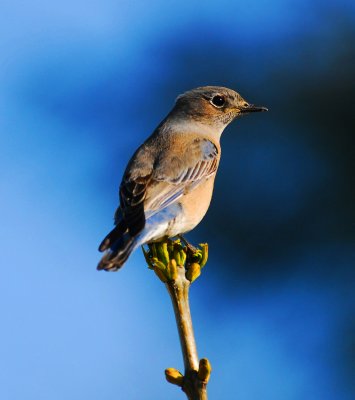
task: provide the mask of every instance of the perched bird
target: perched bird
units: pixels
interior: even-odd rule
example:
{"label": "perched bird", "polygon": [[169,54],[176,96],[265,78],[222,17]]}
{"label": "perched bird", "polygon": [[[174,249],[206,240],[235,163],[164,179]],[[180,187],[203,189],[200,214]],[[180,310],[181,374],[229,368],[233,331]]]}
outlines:
{"label": "perched bird", "polygon": [[99,251],[106,251],[96,269],[100,270],[115,271],[121,268],[133,250],[146,243],[153,242],[168,237],[174,237],[192,230],[202,219],[209,208],[216,174],[221,156],[220,137],[226,126],[238,117],[252,112],[267,111],[265,107],[254,106],[243,99],[237,92],[224,87],[206,86],[191,90],[179,96],[172,110],[151,135],[137,150],[129,162],[122,179],[119,191],[120,204],[114,216],[115,228],[107,235],[99,246]]}

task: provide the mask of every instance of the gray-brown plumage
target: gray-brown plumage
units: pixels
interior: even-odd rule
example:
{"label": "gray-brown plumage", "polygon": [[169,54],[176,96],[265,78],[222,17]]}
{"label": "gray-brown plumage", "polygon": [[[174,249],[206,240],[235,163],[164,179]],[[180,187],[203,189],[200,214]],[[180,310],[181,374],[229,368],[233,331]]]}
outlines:
{"label": "gray-brown plumage", "polygon": [[134,249],[141,245],[167,237],[172,237],[190,231],[199,223],[207,211],[211,200],[215,176],[219,163],[221,151],[219,140],[222,132],[226,126],[238,116],[251,112],[266,111],[265,107],[256,107],[247,103],[238,93],[226,88],[209,86],[195,89],[179,96],[173,109],[152,134],[138,149],[129,162],[123,177],[119,191],[120,205],[115,214],[115,227],[105,238],[98,249],[105,252],[98,266],[99,270],[115,271],[121,267]]}

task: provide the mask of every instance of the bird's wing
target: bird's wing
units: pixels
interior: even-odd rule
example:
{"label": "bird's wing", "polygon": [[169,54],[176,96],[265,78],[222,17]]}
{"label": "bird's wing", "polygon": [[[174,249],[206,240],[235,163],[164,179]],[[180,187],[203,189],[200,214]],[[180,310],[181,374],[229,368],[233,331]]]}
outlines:
{"label": "bird's wing", "polygon": [[219,151],[216,145],[211,141],[205,138],[196,138],[185,144],[184,148],[178,153],[170,152],[168,156],[165,156],[163,160],[153,172],[147,195],[145,210],[146,210],[146,216],[152,215],[167,207],[176,201],[185,193],[193,189],[206,179],[215,174],[218,167],[219,157]]}
{"label": "bird's wing", "polygon": [[134,236],[140,232],[144,228],[145,224],[144,203],[147,186],[151,178],[151,174],[146,176],[139,177],[132,179],[124,179],[121,184],[119,193],[120,199],[120,207],[121,213],[117,210],[116,215],[121,214],[125,224],[131,235]]}
{"label": "bird's wing", "polygon": [[150,149],[146,147],[141,148],[128,166],[120,187],[120,206],[115,215],[116,224],[124,224],[132,236],[136,235],[145,227],[145,219],[167,207],[181,197],[185,192],[190,190],[215,173],[218,167],[219,151],[216,145],[208,139],[202,138],[195,138],[184,143],[180,150],[174,147],[174,143],[155,154],[144,154]]}
{"label": "bird's wing", "polygon": [[116,211],[114,218],[116,227],[118,227],[124,232],[128,230],[132,237],[138,234],[145,227],[144,200],[145,200],[147,187],[150,181],[157,153],[157,148],[149,143],[153,136],[140,146],[132,157],[127,166],[120,185],[119,192],[120,205]]}

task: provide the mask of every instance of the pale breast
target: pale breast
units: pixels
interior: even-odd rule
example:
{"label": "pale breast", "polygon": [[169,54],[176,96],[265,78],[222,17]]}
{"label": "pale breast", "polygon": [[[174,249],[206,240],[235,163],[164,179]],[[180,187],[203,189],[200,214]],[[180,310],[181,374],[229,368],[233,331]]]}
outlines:
{"label": "pale breast", "polygon": [[181,212],[178,217],[169,224],[168,232],[167,235],[172,237],[189,231],[196,227],[201,221],[209,208],[212,196],[215,177],[215,174],[214,174],[196,187],[186,193],[179,201],[181,208]]}

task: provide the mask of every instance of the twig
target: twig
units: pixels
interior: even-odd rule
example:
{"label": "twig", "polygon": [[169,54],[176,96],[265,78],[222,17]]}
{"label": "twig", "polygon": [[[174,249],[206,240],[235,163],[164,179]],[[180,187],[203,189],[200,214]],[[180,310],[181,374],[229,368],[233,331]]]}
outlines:
{"label": "twig", "polygon": [[184,375],[174,368],[169,368],[165,370],[166,379],[171,383],[181,387],[187,396],[189,400],[207,400],[207,384],[210,377],[211,369],[211,365],[207,359],[201,359],[199,362],[191,317],[189,302],[189,290],[193,281],[197,279],[201,272],[201,268],[206,264],[208,255],[208,248],[207,244],[202,244],[199,250],[185,243],[184,247],[179,240],[174,242],[167,240],[157,243],[149,244],[149,251],[143,250],[148,266],[155,271],[160,280],[164,282],[167,289],[170,295],[175,315],[183,357],[185,370]]}
{"label": "twig", "polygon": [[178,271],[178,277],[176,280],[166,282],[166,286],[171,298],[174,310],[184,362],[185,371],[182,389],[186,394],[189,400],[207,400],[207,382],[203,381],[198,378],[199,363],[191,316],[189,302],[189,290],[191,283],[185,276],[185,269],[179,266]]}

